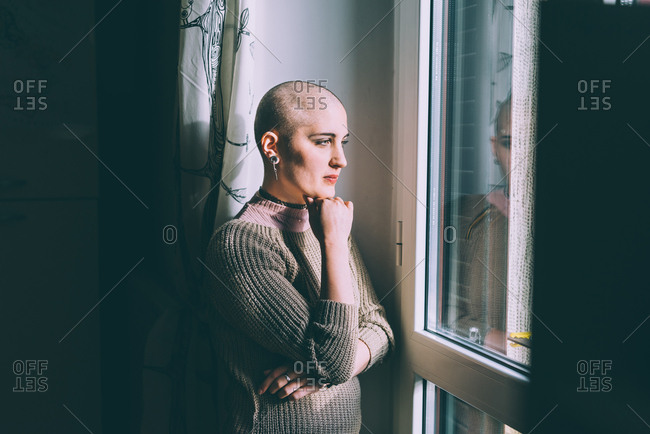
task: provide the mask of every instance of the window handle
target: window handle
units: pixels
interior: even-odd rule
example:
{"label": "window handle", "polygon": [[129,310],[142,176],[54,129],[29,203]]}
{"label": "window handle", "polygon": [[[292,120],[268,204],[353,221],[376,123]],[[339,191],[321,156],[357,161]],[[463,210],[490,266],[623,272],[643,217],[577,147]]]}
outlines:
{"label": "window handle", "polygon": [[401,220],[396,222],[397,223],[396,228],[396,265],[398,266],[402,266],[402,224],[403,222]]}

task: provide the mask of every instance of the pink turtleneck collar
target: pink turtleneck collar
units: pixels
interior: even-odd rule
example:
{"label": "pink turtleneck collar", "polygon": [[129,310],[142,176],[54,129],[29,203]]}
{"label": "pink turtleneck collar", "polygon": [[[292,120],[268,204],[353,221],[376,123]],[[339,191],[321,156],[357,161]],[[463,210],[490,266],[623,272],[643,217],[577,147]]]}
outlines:
{"label": "pink turtleneck collar", "polygon": [[256,192],[251,199],[247,202],[239,213],[234,217],[237,219],[292,232],[304,232],[310,228],[308,210],[289,207],[266,199]]}
{"label": "pink turtleneck collar", "polygon": [[503,189],[499,189],[491,192],[487,195],[487,199],[489,203],[496,207],[505,217],[509,217],[509,198],[505,194]]}

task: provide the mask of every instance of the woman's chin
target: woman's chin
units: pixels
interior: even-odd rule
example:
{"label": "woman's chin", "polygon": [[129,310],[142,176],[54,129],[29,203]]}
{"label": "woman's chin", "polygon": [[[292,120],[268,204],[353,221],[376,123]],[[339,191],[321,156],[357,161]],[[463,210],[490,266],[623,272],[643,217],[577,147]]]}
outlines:
{"label": "woman's chin", "polygon": [[334,186],[324,186],[316,188],[315,188],[309,191],[310,192],[305,192],[306,195],[310,197],[324,198],[333,197],[335,196],[335,190]]}
{"label": "woman's chin", "polygon": [[333,186],[327,186],[325,187],[320,189],[319,194],[320,192],[319,197],[335,197],[336,191],[335,187]]}

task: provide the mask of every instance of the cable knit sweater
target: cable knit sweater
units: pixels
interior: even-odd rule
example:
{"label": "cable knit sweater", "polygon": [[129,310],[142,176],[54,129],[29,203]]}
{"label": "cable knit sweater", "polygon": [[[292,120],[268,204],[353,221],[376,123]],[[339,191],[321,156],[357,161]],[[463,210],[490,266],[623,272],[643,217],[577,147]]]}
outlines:
{"label": "cable knit sweater", "polygon": [[[364,372],[384,359],[394,346],[393,332],[386,320],[384,309],[379,303],[355,242],[349,237],[349,263],[352,274],[355,305],[320,299],[321,259],[320,245],[309,226],[308,210],[292,208],[264,199],[257,192],[235,218],[221,226],[213,235],[207,251],[207,265],[214,275],[208,277],[205,292],[208,320],[219,366],[219,423],[227,433],[267,433],[280,434],[337,433],[358,433],[361,427],[360,388],[358,379],[353,374],[357,340],[362,340],[370,349],[370,360]],[[333,385],[295,401],[282,400],[269,392],[259,396],[257,391],[264,378],[263,371],[288,363],[307,372],[312,377]]]}

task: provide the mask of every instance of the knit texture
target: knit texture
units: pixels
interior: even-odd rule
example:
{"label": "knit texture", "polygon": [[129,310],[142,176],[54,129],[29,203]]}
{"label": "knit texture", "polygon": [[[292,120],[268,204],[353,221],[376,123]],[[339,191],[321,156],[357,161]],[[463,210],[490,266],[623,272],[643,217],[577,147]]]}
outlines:
{"label": "knit texture", "polygon": [[[358,433],[361,427],[360,382],[353,375],[357,343],[360,338],[370,349],[370,360],[364,372],[383,360],[394,347],[393,333],[385,317],[385,310],[379,303],[356,243],[349,237],[349,263],[352,275],[355,304],[349,304],[320,299],[321,261],[320,244],[309,227],[307,210],[294,209],[266,200],[256,194],[235,218],[221,226],[213,235],[206,254],[207,265],[211,272],[204,290],[206,314],[219,363],[219,385],[218,389],[219,423],[225,433],[337,433]],[[271,394],[258,395],[256,391],[265,377],[262,371],[277,367],[282,364],[290,364],[308,372],[310,376],[333,385],[295,401],[282,400]]]}
{"label": "knit texture", "polygon": [[[506,331],[506,289],[507,263],[508,219],[499,209],[506,199],[494,199],[499,196],[466,195],[461,198],[459,221],[459,262],[457,320],[453,331],[462,336],[469,337],[471,328],[476,327],[483,339],[491,329]],[[500,352],[506,353],[504,341]]]}

